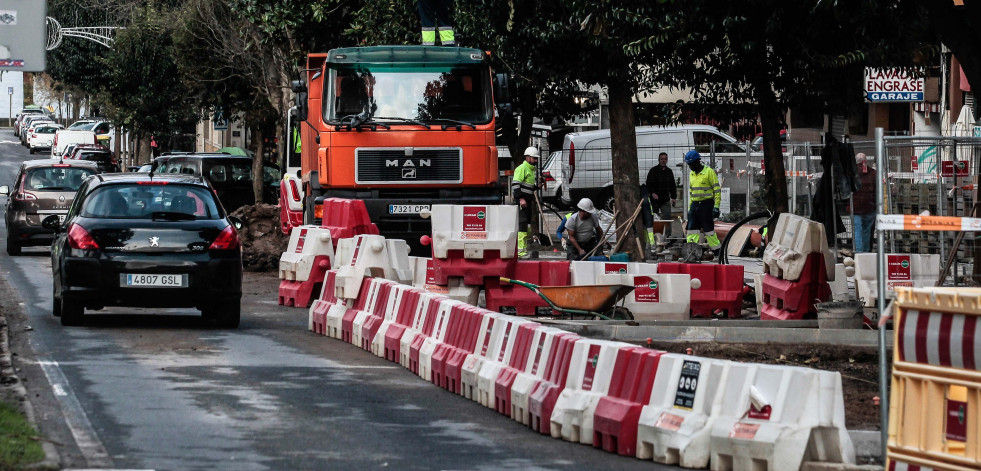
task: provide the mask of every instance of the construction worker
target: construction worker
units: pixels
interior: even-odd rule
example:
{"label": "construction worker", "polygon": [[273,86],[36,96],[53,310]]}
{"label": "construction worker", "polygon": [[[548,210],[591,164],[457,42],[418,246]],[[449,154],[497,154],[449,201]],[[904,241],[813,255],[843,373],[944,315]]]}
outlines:
{"label": "construction worker", "polygon": [[700,155],[696,150],[691,150],[685,155],[684,159],[690,170],[689,178],[690,200],[686,237],[686,243],[698,243],[700,232],[704,232],[708,245],[717,259],[720,254],[721,243],[714,230],[714,220],[720,216],[721,189],[716,172],[712,169],[702,164]]}
{"label": "construction worker", "polygon": [[[658,157],[658,164],[652,167],[648,172],[645,184],[648,196],[649,208],[658,215],[660,220],[671,220],[672,207],[676,201],[676,182],[672,171],[668,166],[668,156],[666,152],[661,152]],[[645,225],[648,229],[648,244],[654,244],[653,222],[649,212],[645,212]],[[669,223],[666,228],[666,237],[671,238],[671,226]]]}
{"label": "construction worker", "polygon": [[572,214],[565,222],[565,228],[569,235],[567,249],[567,259],[572,260],[580,260],[593,250],[600,242],[602,230],[595,214],[596,210],[592,201],[588,198],[582,198],[577,205],[578,212]]}
{"label": "construction worker", "polygon": [[513,200],[519,207],[518,240],[518,257],[526,256],[526,240],[532,212],[532,205],[538,185],[536,181],[537,173],[536,168],[539,157],[539,150],[534,147],[527,147],[524,153],[525,161],[515,169],[511,186],[511,192]]}
{"label": "construction worker", "polygon": [[441,45],[446,46],[455,46],[455,39],[454,26],[450,16],[448,4],[450,0],[418,0],[418,8],[420,19],[422,26],[422,45],[435,45],[437,34]]}

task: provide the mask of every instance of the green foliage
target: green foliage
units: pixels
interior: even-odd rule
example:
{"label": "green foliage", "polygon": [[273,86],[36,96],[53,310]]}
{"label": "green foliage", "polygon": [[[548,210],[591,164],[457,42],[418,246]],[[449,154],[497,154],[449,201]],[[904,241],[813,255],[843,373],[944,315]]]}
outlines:
{"label": "green foliage", "polygon": [[39,441],[41,438],[23,416],[11,406],[5,403],[0,403],[0,443],[0,469],[17,469],[29,464],[36,463],[44,459],[44,453]]}

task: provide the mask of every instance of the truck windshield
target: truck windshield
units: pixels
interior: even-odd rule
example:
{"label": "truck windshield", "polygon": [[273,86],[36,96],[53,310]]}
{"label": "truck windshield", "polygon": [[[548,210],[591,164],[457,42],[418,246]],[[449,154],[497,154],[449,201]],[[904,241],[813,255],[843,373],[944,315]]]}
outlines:
{"label": "truck windshield", "polygon": [[425,122],[437,122],[441,120],[452,120],[478,124],[491,122],[492,114],[489,74],[486,67],[477,66],[433,67],[394,67],[357,65],[350,67],[339,66],[331,69],[325,88],[325,117],[328,122],[339,123],[343,118],[364,113],[367,118],[382,122],[391,117],[393,121],[415,120]]}

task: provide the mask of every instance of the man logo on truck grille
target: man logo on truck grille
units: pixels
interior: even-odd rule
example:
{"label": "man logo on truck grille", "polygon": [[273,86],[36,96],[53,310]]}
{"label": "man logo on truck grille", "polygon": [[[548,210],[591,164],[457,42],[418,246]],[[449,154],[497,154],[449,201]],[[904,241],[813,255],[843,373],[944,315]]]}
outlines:
{"label": "man logo on truck grille", "polygon": [[403,168],[402,171],[402,179],[415,179],[417,176],[417,172],[416,168]]}

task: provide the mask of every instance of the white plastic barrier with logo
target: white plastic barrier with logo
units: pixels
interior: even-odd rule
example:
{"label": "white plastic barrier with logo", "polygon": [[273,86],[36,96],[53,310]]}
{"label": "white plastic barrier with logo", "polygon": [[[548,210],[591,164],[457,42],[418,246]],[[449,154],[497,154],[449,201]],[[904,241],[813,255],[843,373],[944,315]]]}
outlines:
{"label": "white plastic barrier with logo", "polygon": [[507,316],[504,320],[503,331],[479,370],[477,379],[478,401],[481,405],[490,408],[495,408],[496,400],[495,386],[499,373],[509,362],[518,334],[519,326],[525,324],[532,323],[532,321],[521,319],[514,316]]}
{"label": "white plastic barrier with logo", "polygon": [[516,252],[518,209],[515,205],[433,205],[431,209],[433,258],[447,259],[449,250],[462,250],[465,259],[484,259],[484,251],[491,250],[499,251],[501,258],[513,258]]}
{"label": "white plastic barrier with logo", "polygon": [[722,389],[723,400],[715,417],[710,442],[712,468],[732,470],[798,470],[805,461],[854,464],[855,454],[845,423],[842,389],[839,373],[790,366],[732,363]]}
{"label": "white plastic barrier with logo", "polygon": [[486,360],[493,357],[500,338],[504,330],[508,316],[504,314],[488,312],[483,316],[474,353],[468,354],[463,364],[461,372],[461,391],[463,396],[474,401],[479,401],[478,386],[478,373]]}
{"label": "white plastic barrier with logo", "polygon": [[512,406],[511,415],[512,419],[527,426],[531,425],[531,418],[528,409],[529,398],[536,384],[543,379],[547,363],[553,347],[553,340],[562,335],[574,336],[574,334],[561,329],[550,327],[542,327],[536,330],[532,342],[532,350],[528,359],[528,363],[522,372],[519,372],[511,386],[511,402]]}
{"label": "white plastic barrier with logo", "polygon": [[637,438],[636,457],[640,459],[652,459],[657,462],[689,468],[708,468],[710,454],[710,436],[715,417],[713,413],[719,410],[724,399],[721,386],[725,383],[731,362],[678,354],[662,354],[659,363],[652,390],[650,403],[643,407],[639,420]]}
{"label": "white plastic barrier with logo", "polygon": [[428,317],[436,315],[435,308],[431,308],[432,303],[438,303],[444,298],[440,295],[428,292],[420,293],[412,324],[406,328],[400,340],[400,347],[399,364],[405,368],[410,368],[410,348],[416,337],[423,334],[424,326]]}
{"label": "white plastic barrier with logo", "polygon": [[335,286],[335,296],[345,299],[357,298],[362,278],[369,276],[383,278],[405,284],[411,283],[413,269],[409,262],[406,241],[398,239],[386,239],[380,235],[362,234],[352,238],[338,240],[334,269],[338,270]]}
{"label": "white plastic barrier with logo", "polygon": [[432,258],[416,257],[410,256],[409,259],[413,269],[412,285],[417,288],[438,294],[449,295],[449,290],[448,286],[440,285],[436,285],[435,280],[433,262]]}
{"label": "white plastic barrier with logo", "polygon": [[449,327],[453,306],[463,304],[459,301],[444,299],[440,303],[433,328],[432,335],[424,340],[419,352],[419,362],[418,375],[426,381],[431,381],[432,356],[439,344],[444,343]]}
{"label": "white plastic barrier with logo", "polygon": [[556,401],[550,420],[550,432],[552,437],[592,445],[593,437],[593,417],[599,399],[607,394],[617,355],[621,348],[628,348],[633,346],[620,342],[606,341],[590,339],[582,339],[574,346],[565,386]]}
{"label": "white plastic barrier with logo", "polygon": [[385,357],[385,344],[386,334],[388,330],[396,321],[401,307],[405,299],[405,294],[414,287],[401,284],[395,284],[391,288],[387,304],[384,311],[384,318],[371,343],[371,352],[377,356]]}
{"label": "white plastic barrier with logo", "polygon": [[310,275],[317,257],[326,257],[328,270],[334,259],[334,252],[329,229],[308,225],[293,227],[287,249],[281,256],[279,264],[279,279],[293,281],[307,281]]}
{"label": "white plastic barrier with logo", "polygon": [[[940,272],[941,260],[939,254],[886,254],[886,278],[887,299],[895,299],[895,287],[911,287],[918,288],[934,286]],[[855,280],[857,296],[864,301],[864,307],[872,307],[876,305],[878,293],[877,258],[875,253],[859,253],[854,256],[855,266]]]}
{"label": "white plastic barrier with logo", "polygon": [[690,274],[656,274],[656,264],[633,262],[605,262],[573,261],[571,265],[571,284],[576,285],[617,284],[633,285],[635,289],[624,300],[623,306],[630,310],[636,320],[685,320],[689,318],[691,297]]}
{"label": "white plastic barrier with logo", "polygon": [[827,277],[829,281],[833,281],[835,276],[834,268],[835,258],[828,245],[825,229],[823,224],[804,217],[786,213],[781,213],[770,242],[765,249],[763,259],[765,273],[783,280],[794,281],[800,280],[808,254],[819,253],[823,255]]}

